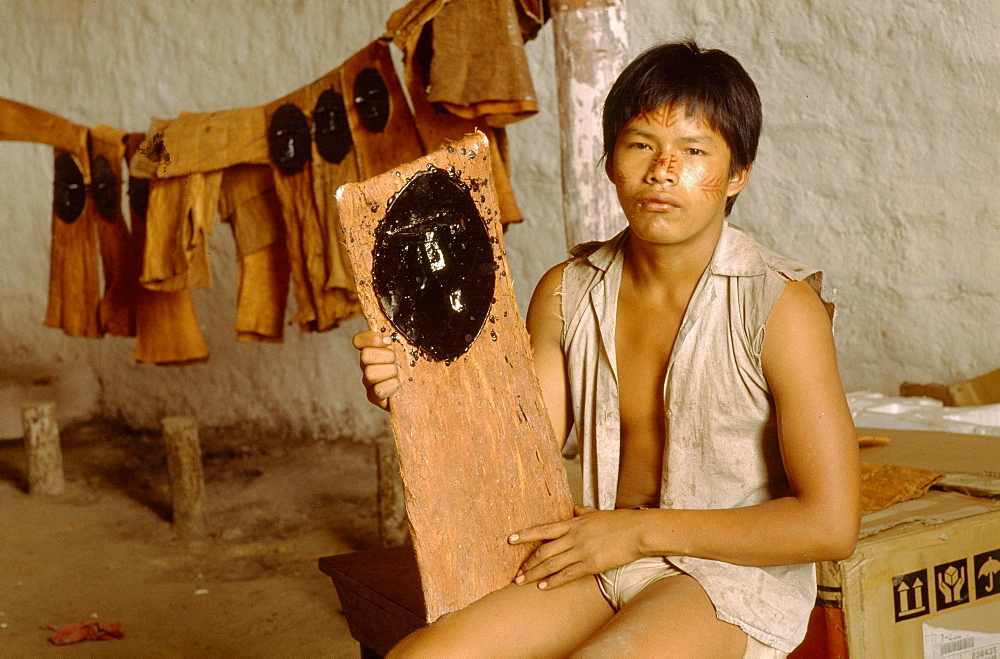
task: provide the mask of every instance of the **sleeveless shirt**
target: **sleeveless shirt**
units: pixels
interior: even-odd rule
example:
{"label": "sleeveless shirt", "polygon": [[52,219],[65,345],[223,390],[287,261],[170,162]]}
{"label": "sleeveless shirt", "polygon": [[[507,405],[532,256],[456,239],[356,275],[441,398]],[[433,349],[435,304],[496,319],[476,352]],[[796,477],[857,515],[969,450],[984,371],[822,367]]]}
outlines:
{"label": "sleeveless shirt", "polygon": [[[791,494],[779,451],[774,403],[760,363],[766,319],[788,280],[807,280],[822,299],[832,320],[834,315],[833,292],[825,290],[822,272],[793,262],[762,247],[745,230],[726,222],[710,263],[697,284],[682,321],[668,363],[664,389],[667,436],[664,449],[660,507],[683,509],[724,509],[750,506]],[[578,246],[564,269],[562,283],[563,343],[578,446],[582,464],[584,505],[614,509],[619,465],[620,426],[615,344],[617,301],[628,234],[627,228],[609,241]],[[711,599],[720,620],[734,624],[759,641],[787,653],[802,641],[816,593],[815,564],[768,567],[750,567],[679,555],[668,559],[699,582]]]}

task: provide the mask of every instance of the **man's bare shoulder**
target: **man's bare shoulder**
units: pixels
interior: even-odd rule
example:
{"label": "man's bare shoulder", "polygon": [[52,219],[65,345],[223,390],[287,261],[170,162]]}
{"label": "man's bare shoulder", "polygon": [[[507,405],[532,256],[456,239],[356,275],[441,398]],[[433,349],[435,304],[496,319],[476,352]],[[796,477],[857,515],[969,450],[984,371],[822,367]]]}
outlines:
{"label": "man's bare shoulder", "polygon": [[789,324],[793,329],[799,322],[813,322],[823,327],[830,327],[830,320],[825,305],[811,283],[807,280],[791,280],[786,283],[768,319],[768,326]]}
{"label": "man's bare shoulder", "polygon": [[561,262],[550,268],[543,274],[536,286],[535,293],[537,294],[540,292],[548,294],[558,293],[562,285],[563,272],[572,259]]}
{"label": "man's bare shoulder", "polygon": [[569,261],[564,261],[550,268],[540,279],[534,291],[529,306],[527,318],[527,326],[529,331],[533,336],[545,330],[562,332],[562,291],[563,273]]}
{"label": "man's bare shoulder", "polygon": [[767,319],[761,359],[765,374],[776,395],[782,384],[798,380],[801,375],[810,373],[813,378],[828,381],[834,391],[839,384],[831,320],[823,301],[812,286],[807,281],[788,281]]}

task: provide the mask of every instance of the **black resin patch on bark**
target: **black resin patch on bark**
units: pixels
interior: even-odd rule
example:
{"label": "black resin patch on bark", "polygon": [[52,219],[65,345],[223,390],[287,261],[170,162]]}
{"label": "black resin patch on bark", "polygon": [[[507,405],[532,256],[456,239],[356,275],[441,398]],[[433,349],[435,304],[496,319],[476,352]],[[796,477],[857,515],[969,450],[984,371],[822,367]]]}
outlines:
{"label": "black resin patch on bark", "polygon": [[468,351],[480,333],[487,319],[494,294],[496,269],[491,241],[484,221],[467,187],[457,178],[440,169],[432,168],[417,174],[390,200],[385,217],[376,230],[372,271],[372,284],[382,309],[397,330],[429,358],[436,361],[453,360]]}
{"label": "black resin patch on bark", "polygon": [[313,115],[315,141],[318,153],[327,161],[335,164],[340,163],[351,149],[353,141],[349,127],[344,101],[342,95],[330,89],[323,92],[318,99]]}
{"label": "black resin patch on bark", "polygon": [[268,132],[269,151],[272,161],[283,175],[292,175],[301,172],[307,162],[311,161],[311,135],[308,121],[302,111],[293,104],[284,104],[275,111],[271,119]]}
{"label": "black resin patch on bark", "polygon": [[364,68],[357,76],[354,83],[354,103],[361,121],[367,130],[374,133],[381,133],[387,125],[391,108],[388,89],[380,73],[375,68]]}
{"label": "black resin patch on bark", "polygon": [[70,153],[63,152],[55,158],[55,171],[53,191],[53,202],[54,214],[67,223],[72,223],[78,218],[84,207],[86,199],[86,189],[83,174]]}

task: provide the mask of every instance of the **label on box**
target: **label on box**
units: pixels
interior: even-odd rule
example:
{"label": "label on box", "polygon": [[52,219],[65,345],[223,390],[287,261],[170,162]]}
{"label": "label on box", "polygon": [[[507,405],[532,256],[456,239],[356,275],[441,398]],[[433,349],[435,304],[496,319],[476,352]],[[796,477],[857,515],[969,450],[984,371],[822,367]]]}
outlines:
{"label": "label on box", "polygon": [[891,577],[895,619],[896,623],[967,604],[974,600],[980,601],[1000,594],[1000,548],[994,550],[936,564],[930,569],[923,569]]}
{"label": "label on box", "polygon": [[894,596],[895,622],[930,614],[929,595],[929,580],[926,568],[910,573],[896,576],[892,578]]}
{"label": "label on box", "polygon": [[941,611],[970,602],[970,591],[967,570],[967,559],[961,559],[934,566],[934,576],[936,604],[936,610]]}
{"label": "label on box", "polygon": [[982,599],[1000,594],[1000,557],[1000,548],[989,552],[979,554],[974,557],[974,571],[976,598]]}
{"label": "label on box", "polygon": [[938,628],[923,623],[923,639],[924,659],[993,659],[1000,658],[1000,634],[996,634]]}

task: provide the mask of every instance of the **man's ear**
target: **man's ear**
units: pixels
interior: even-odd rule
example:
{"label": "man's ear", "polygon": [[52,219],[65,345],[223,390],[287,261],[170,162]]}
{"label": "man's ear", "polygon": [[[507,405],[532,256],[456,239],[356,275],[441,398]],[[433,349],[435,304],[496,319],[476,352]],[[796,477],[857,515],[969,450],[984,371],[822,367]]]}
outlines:
{"label": "man's ear", "polygon": [[604,167],[607,177],[614,185],[615,181],[613,171],[613,166],[610,154],[605,157]]}
{"label": "man's ear", "polygon": [[748,181],[752,167],[752,163],[745,168],[733,174],[730,178],[727,188],[726,194],[727,198],[731,197],[739,193],[746,185]]}

